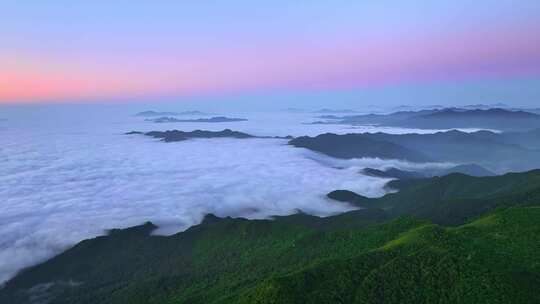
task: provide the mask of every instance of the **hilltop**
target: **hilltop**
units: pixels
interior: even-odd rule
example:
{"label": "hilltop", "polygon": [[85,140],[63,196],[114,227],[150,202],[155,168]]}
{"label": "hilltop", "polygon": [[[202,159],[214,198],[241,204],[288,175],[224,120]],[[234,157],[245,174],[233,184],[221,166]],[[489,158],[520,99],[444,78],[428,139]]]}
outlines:
{"label": "hilltop", "polygon": [[133,131],[126,133],[126,135],[141,134],[152,137],[160,139],[165,142],[171,142],[182,141],[193,138],[253,138],[254,136],[241,132],[235,131],[229,129],[225,129],[221,131],[216,131],[196,130],[187,132],[178,130],[158,131],[152,131],[145,133],[141,132]]}
{"label": "hilltop", "polygon": [[369,138],[355,134],[339,135],[328,133],[313,137],[303,136],[292,139],[289,144],[296,147],[307,148],[334,157],[348,159],[366,157],[389,159],[399,159],[417,162],[424,162],[431,159],[418,151],[413,150],[391,142]]}

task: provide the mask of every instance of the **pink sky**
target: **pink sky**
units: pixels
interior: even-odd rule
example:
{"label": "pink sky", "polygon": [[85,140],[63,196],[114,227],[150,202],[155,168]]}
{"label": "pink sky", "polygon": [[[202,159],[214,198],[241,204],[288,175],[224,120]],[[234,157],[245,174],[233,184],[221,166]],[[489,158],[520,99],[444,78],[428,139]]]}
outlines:
{"label": "pink sky", "polygon": [[230,92],[263,89],[275,89],[346,88],[385,84],[407,81],[456,80],[479,77],[508,77],[540,74],[540,35],[534,35],[538,28],[530,25],[526,27],[477,29],[453,33],[366,39],[357,39],[353,36],[334,40],[273,43],[246,44],[199,51],[160,47],[139,51],[112,50],[95,53],[90,50],[84,52],[64,53],[27,51],[0,52],[0,102],[23,100],[54,100],[108,98],[160,94],[196,94]]}

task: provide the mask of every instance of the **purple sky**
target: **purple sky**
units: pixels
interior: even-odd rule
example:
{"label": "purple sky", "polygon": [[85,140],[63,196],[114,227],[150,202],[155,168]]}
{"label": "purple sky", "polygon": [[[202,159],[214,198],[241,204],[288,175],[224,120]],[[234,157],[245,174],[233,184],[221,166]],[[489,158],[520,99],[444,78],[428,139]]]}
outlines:
{"label": "purple sky", "polygon": [[[530,86],[525,88],[529,93],[518,100],[540,98],[538,86],[540,75],[540,1],[525,0],[519,1],[322,1],[138,1],[8,1],[1,2],[0,37],[0,102],[124,99],[158,96],[214,95],[261,91],[269,92],[368,89],[412,83],[425,85],[470,83],[474,80],[485,92],[487,83],[494,81],[514,87],[516,82],[526,78]],[[470,92],[481,96],[484,92]]]}

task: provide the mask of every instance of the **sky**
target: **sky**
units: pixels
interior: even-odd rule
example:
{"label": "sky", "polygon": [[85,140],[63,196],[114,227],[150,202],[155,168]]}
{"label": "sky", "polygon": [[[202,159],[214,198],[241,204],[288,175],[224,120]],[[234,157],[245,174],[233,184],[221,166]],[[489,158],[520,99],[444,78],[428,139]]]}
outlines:
{"label": "sky", "polygon": [[362,103],[494,102],[532,105],[540,103],[540,1],[531,0],[425,1],[321,1],[239,1],[136,1],[0,0],[0,103],[155,100],[207,96],[226,99],[231,96],[302,96],[306,98],[344,98]]}

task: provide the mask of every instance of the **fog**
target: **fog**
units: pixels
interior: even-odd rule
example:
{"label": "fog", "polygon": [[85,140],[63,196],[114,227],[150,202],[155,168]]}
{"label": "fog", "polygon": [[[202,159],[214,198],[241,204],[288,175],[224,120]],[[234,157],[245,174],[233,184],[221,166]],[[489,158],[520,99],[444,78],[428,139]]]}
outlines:
{"label": "fog", "polygon": [[222,115],[248,118],[247,122],[219,123],[183,123],[161,124],[145,122],[143,118],[132,116],[136,111],[127,107],[110,108],[68,106],[40,107],[26,106],[2,111],[0,117],[8,120],[0,121],[0,282],[7,280],[24,267],[33,265],[57,254],[81,240],[103,234],[106,229],[127,227],[151,221],[160,227],[157,233],[169,234],[181,231],[199,222],[207,212],[223,216],[257,218],[291,214],[300,211],[319,216],[326,216],[355,209],[349,205],[328,200],[324,194],[335,189],[348,189],[369,197],[382,196],[385,192],[384,184],[389,180],[361,175],[359,171],[363,167],[415,169],[419,167],[445,167],[451,164],[412,164],[402,161],[371,159],[337,160],[303,149],[290,147],[284,139],[202,139],[166,143],[141,135],[123,135],[126,131],[136,130],[140,131],[178,129],[189,131],[194,129],[217,130],[228,128],[256,135],[315,135],[326,132],[340,133],[382,131],[390,133],[417,132],[421,130],[369,127],[352,129],[346,126],[302,124],[312,121],[313,114],[269,113],[218,113]]}

